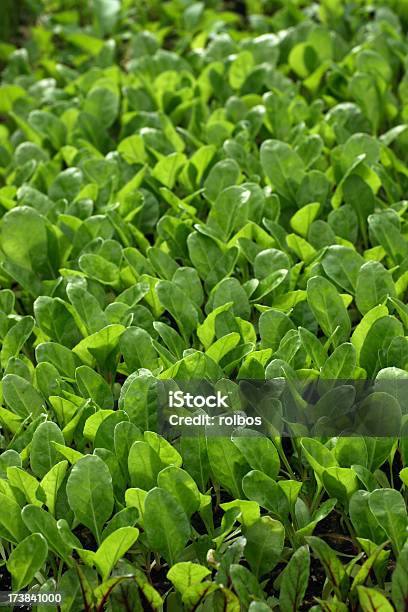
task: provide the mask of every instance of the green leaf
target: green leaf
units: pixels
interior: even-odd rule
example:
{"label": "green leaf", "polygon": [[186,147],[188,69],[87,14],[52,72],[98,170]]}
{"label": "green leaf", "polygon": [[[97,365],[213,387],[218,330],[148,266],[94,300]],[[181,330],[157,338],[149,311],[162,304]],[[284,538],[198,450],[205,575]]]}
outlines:
{"label": "green leaf", "polygon": [[50,186],[49,191],[49,195],[53,200],[57,200],[61,198],[65,198],[71,202],[80,191],[83,181],[83,172],[78,168],[74,167],[70,167],[58,174]]}
{"label": "green leaf", "polygon": [[241,604],[249,608],[249,604],[254,597],[261,602],[264,598],[263,592],[256,577],[245,567],[237,563],[231,563],[229,567],[229,572],[234,589],[237,593],[240,599]]}
{"label": "green leaf", "polygon": [[380,213],[376,213],[369,216],[368,220],[370,233],[374,238],[384,249],[387,254],[392,258],[395,263],[399,263],[407,256],[408,250],[407,244],[400,232],[399,226],[394,223],[392,218]]}
{"label": "green leaf", "polygon": [[36,574],[45,563],[48,553],[48,547],[45,539],[40,533],[33,533],[25,538],[12,552],[7,562],[7,568],[12,577],[13,589],[17,591],[30,584]]}
{"label": "green leaf", "polygon": [[113,324],[107,326],[95,333],[82,340],[73,349],[73,353],[79,357],[86,365],[93,366],[95,359],[102,368],[109,368],[113,366],[112,362],[116,357],[116,350],[118,346],[120,338],[125,328],[119,324]]}
{"label": "green leaf", "polygon": [[145,512],[144,523],[146,535],[150,546],[155,551],[159,552],[170,565],[174,564],[180,556],[190,536],[190,525],[187,517],[183,509],[169,492],[163,489],[156,487],[151,490],[148,494],[145,501]]}
{"label": "green leaf", "polygon": [[119,277],[119,271],[118,266],[114,263],[97,254],[90,253],[82,255],[79,259],[79,264],[81,271],[91,278],[96,280],[104,284],[111,285],[116,283]]}
{"label": "green leaf", "polygon": [[396,551],[400,552],[407,538],[407,529],[408,521],[407,512],[404,500],[400,492],[393,489],[386,488],[384,489],[377,489],[370,493],[368,501],[369,507],[373,515],[379,524],[384,530],[391,540]]}
{"label": "green leaf", "polygon": [[278,452],[275,446],[269,438],[249,429],[245,429],[242,433],[238,433],[232,436],[232,441],[242,453],[249,465],[253,470],[257,470],[265,474],[275,480],[280,470],[280,461]]}
{"label": "green leaf", "polygon": [[129,526],[125,526],[118,529],[106,537],[101,544],[95,554],[94,561],[97,568],[103,580],[107,580],[112,570],[121,557],[123,557],[133,545],[139,536],[139,529]]}
{"label": "green leaf", "polygon": [[359,483],[355,473],[351,468],[334,467],[330,467],[323,471],[322,478],[323,484],[329,495],[336,498],[343,503],[346,508],[350,497],[358,490]]}
{"label": "green leaf", "polygon": [[80,365],[80,361],[76,355],[69,349],[60,344],[53,342],[43,342],[36,347],[36,358],[38,363],[47,362],[51,363],[62,375],[71,378],[75,378],[75,371],[77,366]]}
{"label": "green leaf", "polygon": [[320,375],[321,384],[321,388],[325,388],[327,384],[323,382],[323,378],[329,380],[327,381],[346,380],[353,378],[353,375],[356,364],[356,352],[354,346],[350,343],[346,342],[338,346],[328,358],[322,367]]}
{"label": "green leaf", "polygon": [[152,489],[156,484],[157,477],[163,466],[159,456],[150,445],[143,441],[135,441],[130,448],[128,459],[128,469],[132,486],[141,488],[147,490]]}
{"label": "green leaf", "polygon": [[56,116],[53,113],[41,110],[35,110],[30,113],[28,120],[29,124],[39,133],[43,136],[48,138],[55,150],[58,150],[64,146],[66,138],[66,128],[63,122]]}
{"label": "green leaf", "polygon": [[0,500],[2,511],[0,514],[0,528],[1,536],[12,543],[16,544],[25,538],[28,532],[21,518],[21,508],[13,498],[0,492]]}
{"label": "green leaf", "polygon": [[236,278],[226,278],[216,285],[212,292],[213,298],[213,306],[215,310],[222,306],[231,302],[233,303],[232,310],[233,314],[244,319],[248,319],[251,311],[249,301],[246,293],[244,289]]}
{"label": "green leaf", "polygon": [[232,334],[227,334],[219,339],[207,349],[206,354],[217,363],[218,363],[235,348],[240,344],[241,338],[239,334],[235,332],[230,333]]}
{"label": "green leaf", "polygon": [[202,324],[197,327],[197,335],[206,350],[210,347],[214,340],[216,332],[216,321],[218,316],[225,312],[229,311],[234,303],[228,302],[210,312]]}
{"label": "green leaf", "polygon": [[259,577],[270,571],[275,567],[279,560],[284,546],[285,531],[282,523],[267,516],[260,518],[245,529],[244,534],[246,538],[247,542],[244,550],[244,554],[254,574]]}
{"label": "green leaf", "polygon": [[150,334],[142,328],[133,326],[126,329],[121,337],[120,344],[120,348],[129,371],[134,371],[141,367],[144,367],[153,370],[157,368],[157,353],[154,347]]}
{"label": "green leaf", "polygon": [[128,416],[125,411],[115,410],[102,420],[96,431],[93,442],[95,448],[103,448],[114,452],[115,450],[114,434],[116,426],[121,423],[128,421]]}
{"label": "green leaf", "polygon": [[2,220],[0,242],[2,248],[5,254],[11,261],[25,269],[41,274],[52,274],[52,268],[48,259],[48,243],[45,219],[33,209],[24,206],[13,209],[4,215]]}
{"label": "green leaf", "polygon": [[11,357],[17,357],[26,342],[30,336],[34,326],[34,320],[31,316],[27,316],[21,318],[17,323],[10,328],[3,340],[0,355],[0,363],[2,368],[5,368],[8,362]]}
{"label": "green leaf", "polygon": [[199,433],[196,437],[183,436],[181,437],[180,446],[180,452],[182,456],[182,462],[184,467],[194,479],[198,486],[201,493],[205,492],[210,473],[210,469],[205,437]]}
{"label": "green leaf", "polygon": [[186,267],[178,267],[172,276],[172,281],[178,285],[187,295],[194,304],[199,307],[202,305],[204,299],[204,295],[200,279],[197,272],[194,268]]}
{"label": "green leaf", "polygon": [[[342,188],[346,203],[352,207],[357,216],[361,233],[365,241],[367,241],[367,219],[374,210],[375,204],[375,199],[372,190],[362,178],[352,172],[348,175],[346,171]],[[362,155],[366,155],[368,149],[365,145]],[[357,168],[359,158],[358,156],[355,163]],[[361,162],[364,158],[360,158]],[[351,169],[354,167],[351,164]]]}
{"label": "green leaf", "polygon": [[144,142],[142,136],[138,134],[127,137],[122,140],[118,146],[117,150],[125,160],[128,164],[144,164],[147,160],[147,155],[145,149]]}
{"label": "green leaf", "polygon": [[220,192],[213,205],[208,216],[207,221],[208,226],[221,240],[226,241],[230,238],[233,232],[241,228],[247,220],[249,212],[249,201],[251,193],[247,189],[237,186],[231,186]]}
{"label": "green leaf", "polygon": [[294,325],[289,316],[277,310],[269,309],[261,314],[259,321],[259,328],[261,339],[262,348],[267,348],[269,347],[275,350],[279,347],[280,342],[287,332],[292,329],[295,329]]}
{"label": "green leaf", "polygon": [[307,329],[303,327],[299,327],[298,331],[303,346],[306,351],[314,364],[318,369],[322,368],[327,358],[327,353],[323,345],[319,340],[312,332]]}
{"label": "green leaf", "polygon": [[102,376],[93,370],[88,366],[81,366],[76,369],[75,376],[78,387],[80,392],[84,398],[91,398],[101,409],[110,409],[113,405],[113,396],[110,388]]}
{"label": "green leaf", "polygon": [[248,464],[240,451],[227,437],[212,434],[207,437],[207,450],[210,468],[215,480],[219,483],[236,498],[240,498],[242,494],[241,480],[248,470]]}
{"label": "green leaf", "polygon": [[350,518],[357,535],[361,537],[369,539],[374,542],[380,543],[386,539],[386,535],[384,530],[380,525],[374,516],[369,506],[369,492],[360,490],[353,495],[349,503],[349,510]]}
{"label": "green leaf", "polygon": [[376,589],[362,586],[357,587],[357,588],[360,605],[363,612],[392,612],[393,608],[386,598],[381,592]]}
{"label": "green leaf", "polygon": [[108,321],[97,299],[83,287],[78,285],[69,283],[67,287],[67,293],[68,297],[87,329],[89,334],[92,334],[98,331],[107,325]]}
{"label": "green leaf", "polygon": [[30,452],[30,465],[33,473],[42,479],[57,462],[57,451],[51,442],[55,442],[64,445],[65,443],[64,437],[60,429],[54,422],[49,421],[40,424],[34,433],[32,440]]}
{"label": "green leaf", "polygon": [[249,51],[243,51],[239,53],[230,66],[229,73],[229,80],[230,84],[233,89],[239,89],[244,83],[246,78],[251,71],[254,65],[254,61],[253,54]]}
{"label": "green leaf", "polygon": [[328,339],[334,337],[332,341],[335,347],[348,340],[351,329],[351,324],[349,316],[342,300],[339,294],[332,283],[322,277],[314,276],[307,282],[307,297],[308,303],[316,319]]}
{"label": "green leaf", "polygon": [[289,511],[289,506],[287,498],[284,492],[273,479],[257,470],[251,470],[245,475],[242,482],[242,487],[246,497],[256,502],[261,506],[267,509],[284,522]]}
{"label": "green leaf", "polygon": [[9,112],[13,107],[14,101],[25,96],[25,90],[17,85],[11,84],[2,84],[0,88],[1,105],[0,106],[1,112]]}
{"label": "green leaf", "polygon": [[36,494],[39,488],[39,482],[35,477],[16,466],[10,466],[7,470],[7,480],[12,487],[22,492],[26,499],[27,503],[30,503],[38,505],[42,505],[42,502],[37,498]]}
{"label": "green leaf", "polygon": [[240,169],[236,161],[232,159],[226,159],[218,162],[212,167],[204,183],[204,192],[207,198],[212,202],[214,202],[219,194],[226,188],[237,183],[240,175]]}
{"label": "green leaf", "polygon": [[156,288],[157,294],[160,301],[164,308],[173,316],[185,338],[188,339],[196,328],[198,323],[198,317],[196,308],[176,283],[164,280],[157,282]]}
{"label": "green leaf", "polygon": [[22,518],[27,528],[33,533],[40,533],[45,539],[50,549],[55,553],[60,556],[69,564],[69,555],[72,549],[66,544],[61,536],[57,526],[57,521],[46,511],[34,505],[28,505],[23,508],[21,514]]}
{"label": "green leaf", "polygon": [[98,456],[87,455],[76,462],[68,478],[66,488],[68,502],[78,521],[90,529],[95,537],[98,544],[100,541],[102,526],[112,513],[114,503],[112,487],[112,477],[105,463]]}
{"label": "green leaf", "polygon": [[303,161],[297,153],[286,143],[276,140],[267,140],[261,145],[260,155],[261,163],[265,173],[272,184],[276,189],[278,193],[283,195],[289,199],[294,199],[297,190],[304,176],[305,168]]}
{"label": "green leaf", "polygon": [[391,590],[392,594],[392,599],[396,609],[406,609],[408,601],[408,545],[405,544],[399,555],[392,577],[392,586]]}
{"label": "green leaf", "polygon": [[177,590],[182,594],[191,586],[202,582],[202,580],[211,574],[211,571],[207,568],[197,563],[189,562],[180,562],[173,565],[167,573],[167,576]]}
{"label": "green leaf", "polygon": [[119,0],[94,0],[94,18],[98,33],[103,36],[112,32],[116,25],[120,11],[121,5]]}
{"label": "green leaf", "polygon": [[[118,115],[120,98],[119,99],[119,94],[115,87],[107,87],[96,84],[88,93],[84,102],[83,107],[88,116],[93,115],[98,119],[100,115],[99,113],[103,113],[104,121],[104,125],[109,128],[115,121]],[[118,0],[96,0],[97,4],[109,2],[110,4],[117,3]]]}
{"label": "green leaf", "polygon": [[172,495],[183,508],[188,518],[199,509],[201,500],[199,491],[194,480],[187,471],[175,466],[169,466],[159,472],[157,479],[158,486],[172,494]]}
{"label": "green leaf", "polygon": [[349,584],[349,579],[344,567],[335,553],[326,542],[319,538],[314,536],[309,536],[305,538],[307,542],[311,547],[323,566],[327,577],[334,589],[336,594],[341,600],[347,592]]}
{"label": "green leaf", "polygon": [[153,169],[152,176],[158,180],[162,184],[171,189],[173,189],[179,173],[187,161],[186,157],[183,153],[175,152],[165,157],[159,161],[157,163]]}
{"label": "green leaf", "polygon": [[292,612],[300,608],[308,586],[310,567],[310,555],[309,550],[305,545],[296,550],[290,559],[289,562],[283,571],[280,587],[279,604],[282,612]]}
{"label": "green leaf", "polygon": [[303,451],[307,460],[320,479],[322,477],[324,468],[337,467],[337,461],[333,453],[329,449],[316,439],[308,438],[303,438],[300,443]]}
{"label": "green leaf", "polygon": [[364,315],[360,322],[356,327],[351,337],[351,341],[356,350],[358,356],[360,355],[361,349],[363,345],[368,332],[376,320],[388,315],[388,310],[386,306],[377,306]]}
{"label": "green leaf", "polygon": [[38,416],[43,410],[44,404],[42,398],[36,389],[25,379],[15,374],[7,374],[2,380],[4,399],[11,410],[20,417],[25,418],[30,415],[34,417]]}
{"label": "green leaf", "polygon": [[[55,508],[58,492],[64,480],[68,465],[67,461],[63,460],[52,467],[44,476],[41,481],[41,488],[45,495],[45,502],[51,514],[55,516]],[[57,450],[55,444],[53,444],[54,448]]]}
{"label": "green leaf", "polygon": [[320,207],[320,202],[314,202],[304,206],[297,211],[292,217],[290,221],[291,226],[294,231],[299,234],[305,238],[307,238],[310,226],[318,214]]}
{"label": "green leaf", "polygon": [[355,293],[359,275],[359,271],[364,263],[363,257],[355,250],[341,245],[333,245],[327,249],[321,261],[325,274],[333,281],[343,289],[352,294]]}
{"label": "green leaf", "polygon": [[181,467],[182,459],[176,448],[167,440],[162,436],[153,431],[144,431],[144,439],[158,455],[163,464],[172,466]]}
{"label": "green leaf", "polygon": [[375,320],[370,327],[361,348],[360,357],[360,364],[367,372],[369,376],[375,375],[380,368],[384,353],[386,353],[393,339],[402,335],[403,331],[402,325],[397,319],[392,316],[383,316]]}
{"label": "green leaf", "polygon": [[396,292],[394,283],[390,272],[384,268],[380,262],[371,261],[366,263],[360,268],[357,279],[356,288],[356,303],[358,308],[363,315],[376,306],[384,303],[388,297],[392,298],[396,297]]}
{"label": "green leaf", "polygon": [[134,507],[126,507],[121,510],[114,515],[108,522],[102,533],[102,540],[104,540],[111,534],[117,530],[123,527],[134,527],[139,518],[139,514],[138,510]]}

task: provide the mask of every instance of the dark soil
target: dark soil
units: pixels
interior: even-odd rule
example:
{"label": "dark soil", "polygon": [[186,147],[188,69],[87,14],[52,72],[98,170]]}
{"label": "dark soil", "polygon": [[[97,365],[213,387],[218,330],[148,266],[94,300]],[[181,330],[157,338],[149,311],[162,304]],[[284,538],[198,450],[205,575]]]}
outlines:
{"label": "dark soil", "polygon": [[[11,576],[4,565],[0,569],[0,591],[10,591],[10,593],[12,589],[11,582]],[[17,610],[20,612],[30,612],[31,608],[28,606],[15,606],[13,607],[3,608],[9,610]]]}
{"label": "dark soil", "polygon": [[313,534],[320,537],[324,540],[335,550],[339,553],[345,555],[352,557],[359,553],[350,536],[344,533],[344,528],[341,524],[341,515],[333,511],[324,519],[318,523]]}

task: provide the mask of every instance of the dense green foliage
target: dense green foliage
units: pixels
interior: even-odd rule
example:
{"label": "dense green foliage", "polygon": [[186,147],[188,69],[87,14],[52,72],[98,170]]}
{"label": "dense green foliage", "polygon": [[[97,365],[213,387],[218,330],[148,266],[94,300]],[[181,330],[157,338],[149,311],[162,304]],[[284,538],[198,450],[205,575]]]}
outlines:
{"label": "dense green foliage", "polygon": [[[41,14],[14,49],[14,38],[0,44],[3,68],[0,92],[0,364],[2,370],[0,420],[0,575],[4,588],[62,592],[61,611],[131,610],[288,611],[408,610],[408,561],[406,491],[408,484],[408,436],[391,437],[306,437],[300,427],[289,441],[276,436],[271,422],[268,435],[164,438],[157,432],[157,380],[209,379],[233,393],[235,380],[286,378],[304,410],[312,409],[301,395],[303,381],[321,378],[326,400],[339,414],[350,407],[350,386],[333,383],[356,378],[392,381],[376,393],[376,402],[386,414],[408,414],[404,381],[408,380],[408,201],[404,199],[408,186],[408,5],[406,0],[375,2],[249,0],[241,3],[141,0],[46,0],[26,5]],[[10,4],[7,23],[16,21]]]}

